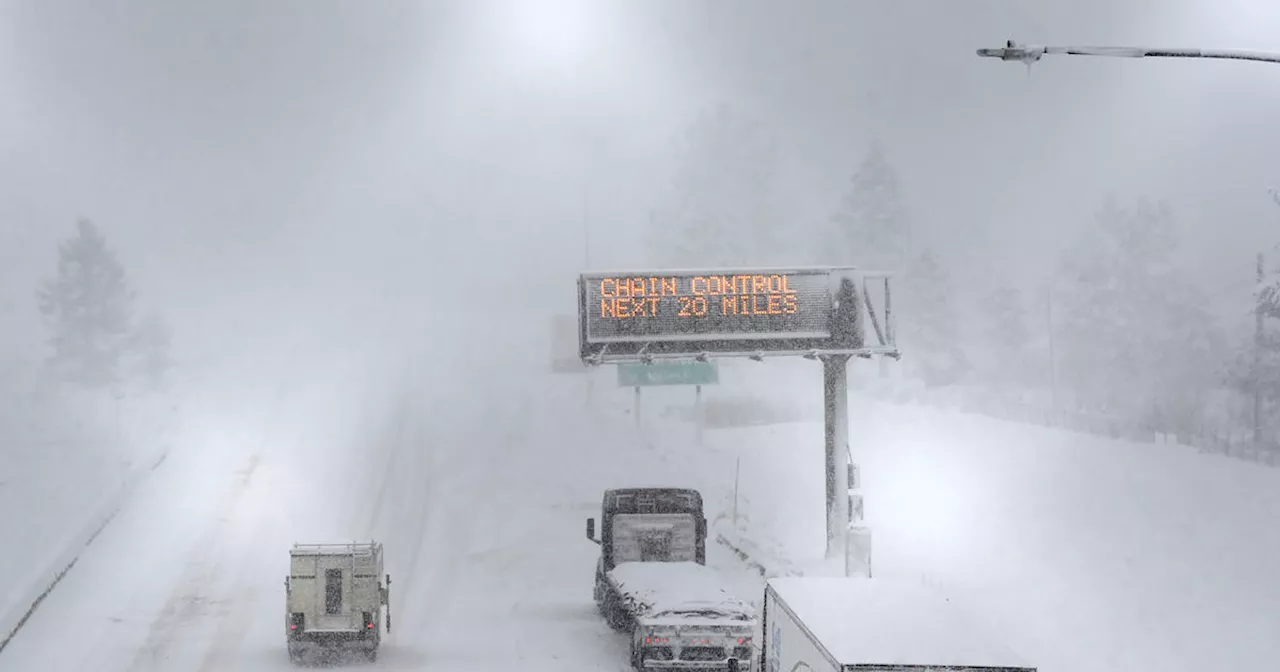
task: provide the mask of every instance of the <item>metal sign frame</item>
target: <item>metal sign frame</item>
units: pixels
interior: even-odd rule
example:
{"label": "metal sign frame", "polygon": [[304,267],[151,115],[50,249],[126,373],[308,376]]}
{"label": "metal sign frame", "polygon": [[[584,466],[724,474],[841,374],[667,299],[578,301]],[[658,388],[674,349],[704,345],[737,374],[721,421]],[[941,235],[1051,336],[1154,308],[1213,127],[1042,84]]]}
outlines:
{"label": "metal sign frame", "polygon": [[[797,356],[814,359],[830,356],[855,356],[865,358],[877,355],[899,358],[894,318],[891,305],[890,272],[861,270],[854,267],[821,266],[703,269],[653,269],[583,272],[578,279],[579,338],[581,360],[589,366],[611,363],[632,362],[650,363],[656,360],[687,359],[706,361],[712,358],[744,357],[759,361],[766,357]],[[833,336],[818,338],[771,333],[755,339],[740,333],[729,338],[710,336],[685,336],[678,339],[647,340],[643,337],[627,340],[612,338],[606,342],[591,342],[588,337],[588,294],[586,284],[588,277],[606,275],[625,277],[768,274],[799,274],[825,273],[829,279],[851,281],[856,305],[853,317],[857,331],[851,343]],[[873,300],[871,286],[876,281],[882,281],[883,293],[879,311]],[[870,335],[865,326],[870,323]]]}

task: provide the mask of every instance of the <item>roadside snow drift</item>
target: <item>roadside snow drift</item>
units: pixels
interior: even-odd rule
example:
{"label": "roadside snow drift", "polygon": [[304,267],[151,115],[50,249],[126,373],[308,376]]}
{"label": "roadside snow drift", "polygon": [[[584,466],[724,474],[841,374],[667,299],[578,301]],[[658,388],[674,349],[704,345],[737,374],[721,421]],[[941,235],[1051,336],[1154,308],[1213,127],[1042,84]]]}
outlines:
{"label": "roadside snow drift", "polygon": [[[862,472],[866,519],[872,530],[875,575],[924,580],[971,601],[1009,641],[1047,672],[1132,669],[1198,672],[1209,668],[1264,669],[1280,658],[1280,575],[1280,470],[1166,445],[1134,444],[912,406],[894,406],[851,394],[851,445]],[[831,574],[835,566],[824,562],[824,485],[821,423],[707,432],[707,450],[720,456],[726,479],[740,460],[736,524],[730,515],[713,525],[720,533],[741,538],[775,570]]]}

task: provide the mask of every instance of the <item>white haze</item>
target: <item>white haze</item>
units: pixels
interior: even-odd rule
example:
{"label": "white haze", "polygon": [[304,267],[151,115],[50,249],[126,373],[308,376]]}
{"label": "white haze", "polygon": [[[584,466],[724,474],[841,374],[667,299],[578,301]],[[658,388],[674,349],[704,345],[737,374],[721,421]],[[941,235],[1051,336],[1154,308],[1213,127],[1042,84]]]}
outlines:
{"label": "white haze", "polygon": [[94,220],[119,254],[143,308],[159,310],[172,323],[177,370],[201,370],[201,380],[231,370],[253,399],[276,388],[269,366],[254,380],[247,362],[287,355],[313,358],[311,375],[323,377],[333,351],[441,362],[429,384],[457,398],[513,399],[501,384],[508,367],[546,368],[548,316],[575,313],[574,275],[584,269],[654,265],[646,234],[652,216],[667,206],[678,165],[677,139],[698,114],[723,101],[767,127],[781,154],[779,266],[808,254],[805,226],[829,218],[872,142],[880,141],[900,177],[913,224],[963,286],[978,291],[1013,283],[1037,298],[1067,247],[1109,195],[1167,201],[1183,231],[1179,269],[1210,296],[1209,311],[1235,341],[1247,338],[1255,255],[1280,242],[1270,188],[1280,187],[1279,68],[1253,63],[1049,57],[1030,70],[973,54],[1011,39],[1033,43],[1279,49],[1280,4],[1261,0],[879,0],[597,0],[378,0],[221,0],[206,2],[0,0],[0,385],[24,385],[46,356],[48,332],[36,308],[36,291],[56,269],[57,247],[81,216]]}
{"label": "white haze", "polygon": [[0,118],[5,148],[3,208],[5,339],[30,357],[41,336],[30,298],[38,278],[51,272],[54,245],[78,215],[94,218],[118,248],[141,296],[168,312],[188,349],[232,322],[241,336],[279,321],[321,320],[393,295],[404,299],[388,312],[399,317],[439,313],[441,303],[563,306],[582,256],[584,215],[591,229],[592,266],[645,264],[641,232],[671,179],[674,138],[699,110],[724,99],[761,120],[776,134],[786,163],[785,209],[796,221],[827,217],[872,138],[882,138],[903,179],[911,213],[951,263],[971,273],[1040,280],[1055,251],[1107,193],[1167,199],[1188,231],[1187,273],[1212,286],[1249,288],[1251,253],[1271,243],[1270,162],[1279,138],[1269,122],[1277,101],[1266,65],[1052,58],[1032,70],[977,58],[972,49],[1012,38],[1049,43],[1267,47],[1265,27],[1278,11],[1262,3],[1048,2],[887,3],[567,2],[557,3],[433,3],[223,2],[212,4],[9,2],[2,11]]}

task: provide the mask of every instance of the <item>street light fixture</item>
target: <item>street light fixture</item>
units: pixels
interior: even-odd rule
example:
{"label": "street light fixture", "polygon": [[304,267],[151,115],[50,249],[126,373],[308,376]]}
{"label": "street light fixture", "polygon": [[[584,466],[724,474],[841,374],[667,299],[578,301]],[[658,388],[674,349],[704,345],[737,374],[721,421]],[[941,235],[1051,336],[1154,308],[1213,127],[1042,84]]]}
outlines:
{"label": "street light fixture", "polygon": [[1021,45],[1010,39],[1003,48],[983,48],[976,50],[978,56],[1025,63],[1029,67],[1045,55],[1055,54],[1114,57],[1121,58],[1195,58],[1241,60],[1276,63],[1280,63],[1280,53],[1274,53],[1238,50],[1219,50],[1109,46],[1051,46]]}

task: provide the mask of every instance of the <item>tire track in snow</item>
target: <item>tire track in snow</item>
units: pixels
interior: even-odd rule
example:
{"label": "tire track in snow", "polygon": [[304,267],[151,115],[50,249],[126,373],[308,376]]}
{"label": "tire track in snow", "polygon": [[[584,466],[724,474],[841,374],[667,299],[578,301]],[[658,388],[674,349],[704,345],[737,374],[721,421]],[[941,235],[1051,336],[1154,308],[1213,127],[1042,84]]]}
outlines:
{"label": "tire track in snow", "polygon": [[[276,521],[259,518],[247,533],[230,539],[228,547],[234,549],[246,549],[245,553],[235,556],[240,561],[228,582],[219,593],[227,598],[230,607],[220,612],[207,649],[198,668],[198,672],[214,672],[236,669],[244,638],[250,626],[257,622],[257,613],[245,610],[257,604],[261,586],[255,579],[261,576],[260,554],[273,551],[276,547],[270,542]],[[270,499],[272,490],[260,481],[254,493],[258,497],[242,498],[233,519],[239,522],[232,529],[238,528],[254,511],[261,510],[260,498]]]}
{"label": "tire track in snow", "polygon": [[219,508],[217,522],[211,526],[195,547],[194,558],[189,558],[186,571],[160,612],[153,621],[141,648],[137,652],[129,669],[134,670],[161,669],[168,660],[169,648],[174,642],[176,633],[185,626],[208,614],[211,607],[219,606],[222,602],[211,597],[217,595],[215,588],[223,569],[222,558],[210,563],[203,549],[217,548],[217,542],[225,537],[237,505],[249,486],[261,460],[260,453],[253,453],[245,468],[236,472],[237,481]]}
{"label": "tire track in snow", "polygon": [[[413,392],[406,392],[398,402],[394,430],[388,446],[384,469],[369,486],[379,491],[361,527],[368,538],[382,538],[386,549],[387,572],[393,575],[391,607],[395,629],[389,637],[398,633],[407,601],[395,599],[399,595],[409,594],[415,585],[416,565],[429,525],[425,517],[429,498],[420,495],[433,489],[434,468],[422,469],[423,453],[429,451],[429,445],[420,441],[420,422],[416,411],[424,406]],[[419,492],[417,509],[406,508],[405,498]],[[408,537],[394,536],[397,531],[408,531]],[[422,472],[422,481],[413,481]]]}
{"label": "tire track in snow", "polygon": [[287,385],[281,383],[267,408],[266,423],[259,444],[249,457],[245,468],[235,472],[237,479],[218,505],[215,521],[201,537],[188,558],[186,569],[160,611],[153,620],[146,637],[133,658],[130,670],[164,669],[177,634],[183,627],[208,614],[210,606],[218,606],[218,602],[208,597],[217,594],[213,589],[223,571],[223,557],[209,563],[207,549],[220,547],[218,542],[226,537],[238,504],[248,490],[258,466],[272,447],[272,440],[287,392]]}
{"label": "tire track in snow", "polygon": [[380,520],[387,493],[395,480],[394,476],[398,462],[404,453],[403,446],[406,441],[406,426],[408,422],[409,408],[407,399],[401,399],[398,405],[394,421],[395,428],[391,440],[391,445],[384,448],[387,453],[380,476],[373,484],[373,488],[377,493],[370,512],[363,527],[371,537],[377,528],[377,522]]}
{"label": "tire track in snow", "polygon": [[[279,639],[271,643],[279,647],[281,661],[285,657],[283,630],[274,629],[278,622],[263,615],[277,613],[284,605],[283,587],[269,589],[262,581],[267,554],[274,558],[284,551],[281,540],[291,538],[286,533],[287,520],[262,515],[280,491],[280,484],[272,482],[269,472],[264,483],[260,478],[252,497],[240,503],[240,526],[249,521],[251,529],[231,540],[234,548],[244,549],[238,556],[239,563],[226,593],[236,607],[220,614],[210,645],[201,661],[198,672],[216,672],[243,667],[244,641],[252,626],[269,623]],[[347,398],[355,397],[364,400],[363,411],[345,439],[323,447],[329,451],[336,451],[355,461],[354,466],[358,468],[365,438],[376,430],[387,426],[386,405],[368,386],[349,371],[337,389],[341,390],[338,402],[344,405]],[[318,477],[335,478],[341,483],[344,475],[350,473],[354,465],[340,463]],[[304,438],[295,447],[308,456],[318,445]],[[337,506],[337,511],[351,511],[353,502],[337,500],[326,503]],[[354,529],[355,516],[347,516],[349,525]],[[298,456],[290,455],[285,461],[292,464]],[[367,491],[350,493],[359,498]],[[306,414],[321,413],[320,409],[312,409]]]}
{"label": "tire track in snow", "polygon": [[[402,519],[395,529],[415,529],[406,565],[408,576],[400,595],[417,595],[419,599],[401,600],[397,622],[403,633],[404,624],[415,624],[414,617],[421,613],[443,613],[452,599],[454,584],[449,578],[456,575],[458,566],[472,532],[473,508],[462,502],[452,501],[450,492],[459,484],[473,482],[465,469],[456,468],[457,460],[449,460],[440,453],[443,442],[430,437],[423,437],[424,452],[413,469],[404,470],[406,475],[422,473],[423,481],[418,489],[412,482],[401,485],[407,494],[419,493],[415,506],[408,509],[413,514],[406,520]],[[438,623],[424,618],[425,630],[435,629]],[[430,564],[420,567],[425,556]]]}
{"label": "tire track in snow", "polygon": [[501,515],[499,498],[491,480],[484,478],[501,454],[492,452],[494,447],[518,446],[524,427],[506,417],[486,417],[483,411],[490,407],[456,409],[444,404],[432,404],[430,419],[419,417],[418,430],[422,439],[413,441],[428,449],[414,452],[420,456],[412,472],[422,473],[426,482],[407,491],[419,493],[414,506],[415,518],[400,524],[396,529],[415,524],[426,532],[410,553],[408,568],[411,574],[397,594],[401,606],[396,617],[399,642],[385,659],[391,664],[460,665],[459,670],[467,667],[465,660],[459,660],[454,638],[446,637],[457,625],[455,618],[441,619],[438,615],[455,613],[481,596],[459,592],[474,582],[466,571],[476,563],[474,537],[479,532],[489,535],[497,532],[486,525]]}

